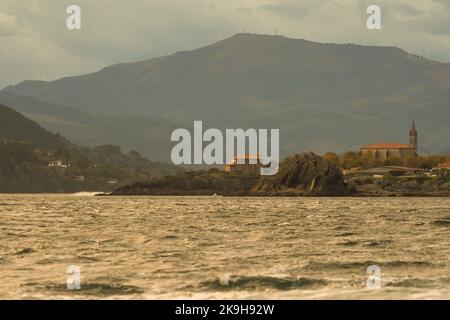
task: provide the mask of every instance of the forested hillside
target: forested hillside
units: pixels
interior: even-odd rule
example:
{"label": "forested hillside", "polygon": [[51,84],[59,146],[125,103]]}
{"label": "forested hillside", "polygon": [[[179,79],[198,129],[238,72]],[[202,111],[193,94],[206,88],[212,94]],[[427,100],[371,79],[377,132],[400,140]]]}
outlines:
{"label": "forested hillside", "polygon": [[0,193],[26,193],[96,191],[109,191],[119,185],[132,183],[136,181],[148,180],[152,177],[171,174],[179,170],[168,164],[150,161],[134,151],[124,154],[119,146],[111,145],[102,145],[92,149],[76,146],[57,134],[50,133],[32,121],[15,111],[5,106],[0,106]]}

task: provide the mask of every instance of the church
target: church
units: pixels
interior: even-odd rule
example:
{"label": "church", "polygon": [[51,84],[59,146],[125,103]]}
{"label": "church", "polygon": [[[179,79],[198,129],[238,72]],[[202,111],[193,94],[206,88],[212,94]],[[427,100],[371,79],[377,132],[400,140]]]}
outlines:
{"label": "church", "polygon": [[395,158],[403,159],[410,156],[417,157],[418,141],[418,133],[415,126],[415,122],[413,119],[409,135],[409,144],[391,143],[381,143],[366,145],[361,148],[361,155],[368,155],[372,154],[376,160],[387,160]]}

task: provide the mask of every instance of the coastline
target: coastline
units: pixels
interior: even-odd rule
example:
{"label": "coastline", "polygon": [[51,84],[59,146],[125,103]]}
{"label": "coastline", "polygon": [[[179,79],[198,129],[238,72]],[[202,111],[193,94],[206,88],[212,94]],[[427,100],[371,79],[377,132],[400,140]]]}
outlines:
{"label": "coastline", "polygon": [[312,196],[304,195],[284,194],[276,195],[247,194],[238,195],[206,194],[175,194],[177,193],[169,194],[122,194],[104,193],[100,193],[93,196],[100,197],[167,197],[214,197],[241,198],[309,198],[375,198],[450,198],[450,192],[446,194],[426,194],[404,195],[375,195],[359,194],[336,196],[332,196],[316,195]]}
{"label": "coastline", "polygon": [[137,197],[135,198],[146,197],[154,198],[161,197],[199,197],[206,198],[213,197],[236,198],[303,198],[307,199],[316,198],[335,198],[340,199],[375,198],[418,198],[450,198],[450,193],[441,195],[437,194],[429,195],[431,194],[409,195],[369,195],[357,194],[341,196],[318,196],[296,195],[282,194],[284,195],[265,195],[257,194],[235,195],[209,194],[116,194],[101,192],[90,195],[80,195],[72,193],[0,193],[0,197],[7,196],[64,196],[87,197]]}
{"label": "coastline", "polygon": [[439,197],[450,197],[450,180],[448,175],[438,178],[419,177],[405,178],[386,177],[382,179],[378,179],[371,177],[345,176],[340,169],[326,161],[321,157],[311,152],[290,156],[283,161],[277,174],[270,176],[259,176],[240,174],[231,174],[217,170],[183,172],[172,176],[158,177],[146,182],[137,182],[133,184],[119,187],[112,191],[109,196],[149,195],[160,196],[209,196],[218,195],[230,197],[366,197],[426,197],[430,198]]}

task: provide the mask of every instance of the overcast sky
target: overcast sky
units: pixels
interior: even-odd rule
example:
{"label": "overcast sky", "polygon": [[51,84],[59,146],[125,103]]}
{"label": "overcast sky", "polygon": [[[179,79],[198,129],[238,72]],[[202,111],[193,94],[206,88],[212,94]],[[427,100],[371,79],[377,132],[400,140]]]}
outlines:
{"label": "overcast sky", "polygon": [[[50,80],[65,76],[92,72],[114,63],[140,60],[204,46],[243,31],[255,33],[274,34],[276,30],[285,37],[302,38],[320,42],[353,43],[395,46],[441,61],[450,61],[450,0],[226,0],[7,0],[0,0],[0,88],[29,79]],[[82,28],[79,32],[66,29],[66,8],[73,4],[80,5],[82,12]],[[371,4],[378,4],[382,11],[382,30],[370,31],[366,28],[366,9]]]}

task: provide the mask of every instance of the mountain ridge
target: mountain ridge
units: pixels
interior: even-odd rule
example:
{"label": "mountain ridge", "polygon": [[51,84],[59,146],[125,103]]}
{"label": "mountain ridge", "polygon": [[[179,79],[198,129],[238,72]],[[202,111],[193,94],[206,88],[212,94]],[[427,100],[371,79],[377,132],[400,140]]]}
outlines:
{"label": "mountain ridge", "polygon": [[0,139],[3,143],[14,142],[21,142],[30,143],[42,148],[49,149],[53,149],[62,144],[70,143],[58,134],[54,134],[47,130],[39,126],[37,122],[29,120],[25,116],[2,104],[0,104]]}
{"label": "mountain ridge", "polygon": [[280,128],[283,156],[306,149],[321,152],[354,149],[364,144],[380,141],[404,141],[409,123],[412,116],[417,118],[423,150],[439,151],[448,147],[448,142],[445,138],[450,132],[450,127],[445,120],[450,114],[447,102],[450,98],[450,65],[428,60],[395,47],[367,46],[352,44],[324,44],[307,40],[249,34],[237,35],[191,51],[181,51],[171,55],[134,62],[115,64],[93,73],[47,82],[26,82],[5,88],[2,92],[25,96],[60,105],[76,107],[83,111],[101,114],[144,116],[155,116],[188,126],[195,120],[203,120],[208,127]]}
{"label": "mountain ridge", "polygon": [[155,161],[168,161],[164,155],[170,152],[168,144],[160,143],[176,128],[181,125],[168,120],[152,116],[142,117],[90,114],[77,108],[58,105],[45,102],[29,97],[17,96],[10,93],[0,93],[0,102],[23,114],[53,132],[60,132],[71,141],[82,146],[89,147],[106,144],[118,144],[126,151],[139,150],[147,157]]}

